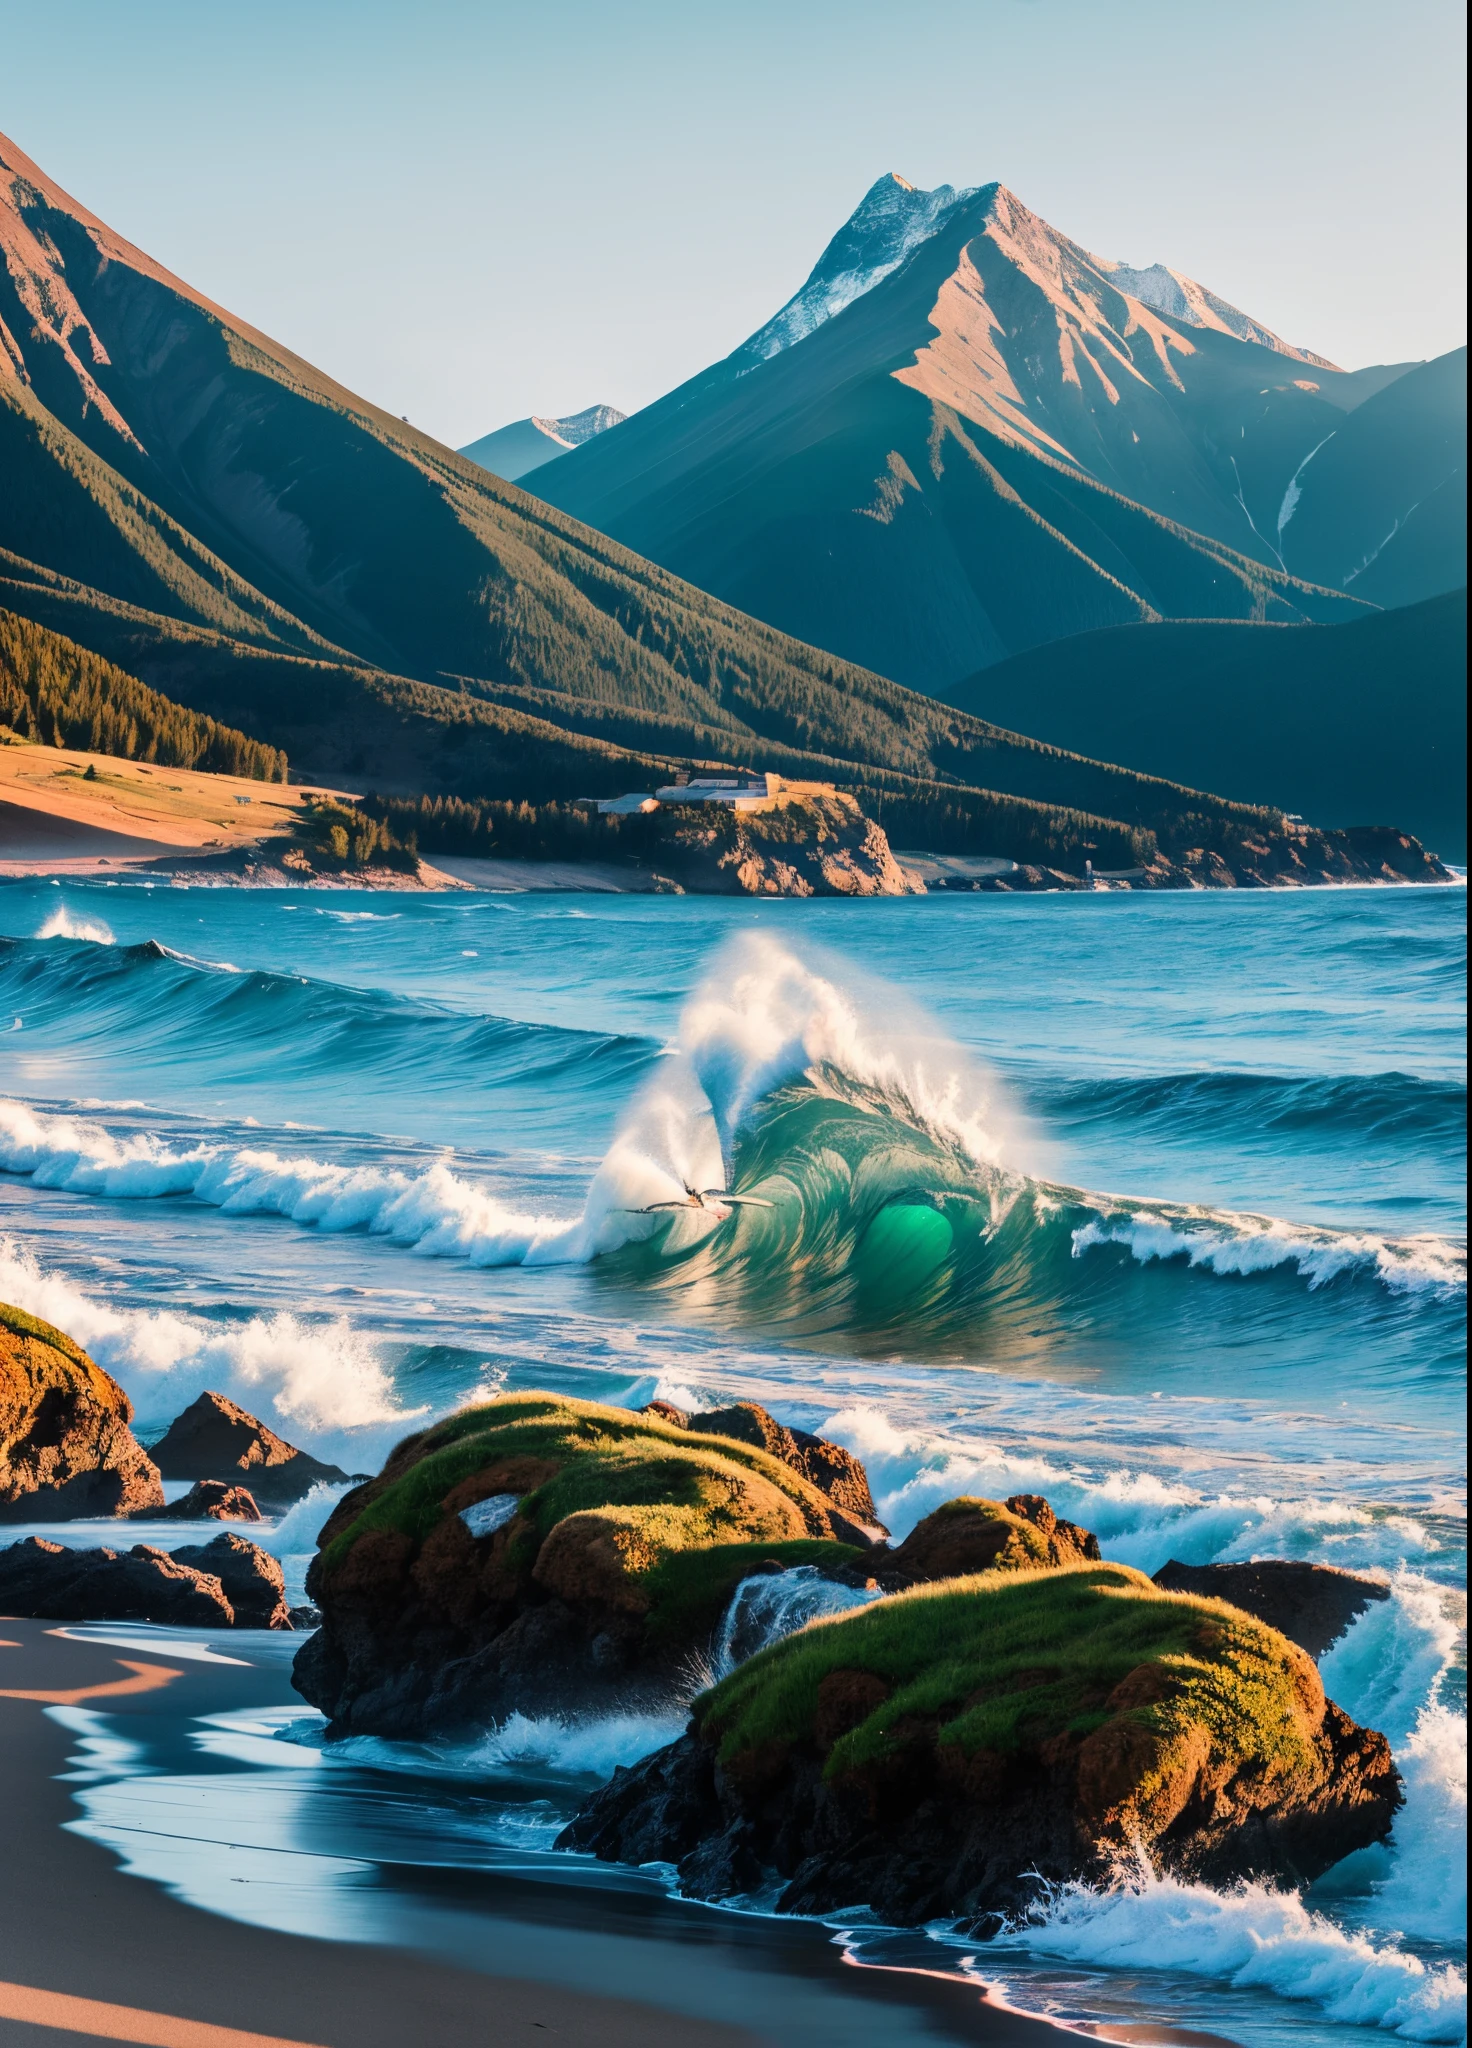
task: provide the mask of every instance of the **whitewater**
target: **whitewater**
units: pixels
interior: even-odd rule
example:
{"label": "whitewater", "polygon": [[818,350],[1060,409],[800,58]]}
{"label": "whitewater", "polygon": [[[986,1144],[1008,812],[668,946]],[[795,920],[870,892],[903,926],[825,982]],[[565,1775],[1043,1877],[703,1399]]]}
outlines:
{"label": "whitewater", "polygon": [[[1373,1572],[1391,1588],[1328,1656],[1330,1695],[1390,1735],[1409,1793],[1392,1845],[1300,1896],[1186,1887],[1129,1869],[1105,1892],[1061,1892],[1000,1941],[972,1951],[931,1930],[932,1964],[1002,1985],[1011,2003],[1060,2018],[1204,2028],[1247,2043],[1464,2038],[1465,1800],[1465,897],[1450,891],[1315,892],[1295,898],[957,900],[870,906],[526,897],[360,898],[26,882],[0,892],[0,1295],[65,1327],[128,1386],[146,1434],[212,1386],[348,1469],[368,1469],[404,1431],[482,1392],[537,1385],[625,1403],[755,1398],[865,1459],[881,1515],[898,1535],[954,1494],[1041,1491],[1127,1564],[1297,1555]],[[638,1727],[501,1729],[479,1756],[338,1758],[334,1767],[587,1781],[669,1733]],[[820,1611],[811,1589],[764,1586],[730,1616],[716,1658]],[[95,1826],[141,1842],[144,1774],[98,1786]],[[485,1841],[552,1860],[556,1822],[512,1802]],[[690,1185],[759,1193],[770,1210],[645,1213]],[[834,1928],[857,1962],[921,1968],[899,1938],[856,1924]],[[324,1500],[265,1532],[299,1582]],[[310,1720],[250,1740],[312,1746]]]}

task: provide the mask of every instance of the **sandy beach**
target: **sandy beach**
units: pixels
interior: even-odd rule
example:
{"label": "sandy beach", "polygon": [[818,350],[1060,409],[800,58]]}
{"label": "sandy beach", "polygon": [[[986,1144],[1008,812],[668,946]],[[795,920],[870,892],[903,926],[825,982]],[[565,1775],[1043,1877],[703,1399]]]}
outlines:
{"label": "sandy beach", "polygon": [[[402,1893],[389,1865],[362,1896],[345,1938],[323,1938],[310,1886],[282,1884],[279,1899],[261,1903],[262,1863],[224,1838],[209,1851],[210,1872],[199,1876],[199,1819],[182,1816],[174,1845],[152,1833],[147,1876],[126,1873],[111,1850],[73,1831],[81,1810],[65,1773],[78,1762],[77,1710],[96,1716],[102,1742],[147,1746],[148,1770],[186,1766],[187,1732],[249,1705],[266,1710],[297,1701],[287,1678],[290,1643],[245,1633],[210,1639],[215,1661],[199,1661],[200,1642],[188,1631],[171,1657],[167,1633],[115,1627],[111,1644],[37,1621],[0,1619],[0,1811],[5,1815],[5,1853],[0,1859],[0,2041],[61,2047],[76,2040],[147,2042],[166,2048],[480,2048],[544,2037],[595,2048],[737,2048],[805,2042],[873,2048],[968,2040],[1012,2048],[1059,2038],[1056,2029],[989,2003],[976,1984],[926,1973],[848,1968],[822,1927],[759,1921],[584,1887],[427,1872]],[[240,1918],[185,1902],[201,1888],[241,1886]],[[385,1881],[403,1942],[384,1941]],[[326,1848],[299,1835],[297,1850],[321,1858]],[[197,1802],[201,1779],[177,1779]]]}

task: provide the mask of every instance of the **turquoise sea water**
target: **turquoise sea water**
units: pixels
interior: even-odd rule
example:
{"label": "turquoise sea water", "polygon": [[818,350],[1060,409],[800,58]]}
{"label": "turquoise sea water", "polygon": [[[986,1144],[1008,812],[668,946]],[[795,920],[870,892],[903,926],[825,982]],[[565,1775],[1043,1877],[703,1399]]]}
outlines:
{"label": "turquoise sea water", "polygon": [[[67,1327],[128,1384],[146,1431],[209,1385],[231,1393],[295,1440],[360,1470],[408,1427],[481,1387],[549,1385],[616,1402],[749,1395],[859,1451],[896,1532],[955,1492],[1043,1491],[1129,1563],[1296,1554],[1391,1574],[1396,1598],[1337,1647],[1331,1692],[1393,1735],[1413,1790],[1394,1850],[1303,1903],[1156,1885],[1056,1901],[1043,1922],[966,1964],[1038,2010],[1193,2025],[1247,2040],[1458,2039],[1456,1905],[1446,1903],[1466,1791],[1459,1591],[1465,1574],[1465,901],[1459,889],[768,904],[594,896],[388,896],[30,882],[0,888],[0,1291]],[[688,1182],[754,1191],[774,1206],[721,1222],[634,1214]],[[631,1729],[598,1738],[534,1731],[529,1751],[573,1758],[575,1783],[651,1738]],[[273,1532],[299,1571],[310,1530]],[[378,1757],[402,1794],[413,1760]]]}

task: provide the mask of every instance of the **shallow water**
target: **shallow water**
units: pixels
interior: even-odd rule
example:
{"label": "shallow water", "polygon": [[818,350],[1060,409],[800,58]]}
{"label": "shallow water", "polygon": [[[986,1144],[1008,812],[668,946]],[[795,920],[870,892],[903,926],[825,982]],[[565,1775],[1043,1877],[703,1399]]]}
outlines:
{"label": "shallow water", "polygon": [[[884,1519],[899,1532],[955,1492],[1043,1491],[1127,1563],[1297,1554],[1397,1575],[1393,1615],[1338,1673],[1336,1696],[1392,1733],[1414,1786],[1426,1899],[1443,1898],[1458,1825],[1459,1591],[1465,1571],[1465,895],[1449,889],[748,905],[696,899],[353,896],[30,883],[0,889],[0,1040],[0,1292],[65,1326],[128,1384],[146,1431],[216,1386],[348,1470],[369,1467],[408,1425],[482,1388],[542,1385],[612,1401],[752,1395],[864,1456]],[[1282,1919],[1280,1903],[1151,1889],[1061,1901],[1005,1958],[1014,1997],[1057,2012],[1218,2027],[1245,2041],[1347,2039],[1362,2026],[1451,2040],[1438,1970],[1462,1956],[1395,1856]],[[632,1213],[686,1181],[759,1194],[772,1208],[665,1221]],[[262,1533],[298,1581],[326,1498]],[[1142,1946],[1173,1961],[1158,1979],[1129,1960]]]}

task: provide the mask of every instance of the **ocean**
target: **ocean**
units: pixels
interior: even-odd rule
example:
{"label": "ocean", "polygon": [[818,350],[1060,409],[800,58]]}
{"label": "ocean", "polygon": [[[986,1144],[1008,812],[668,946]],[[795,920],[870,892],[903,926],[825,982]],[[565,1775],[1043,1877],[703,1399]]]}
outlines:
{"label": "ocean", "polygon": [[[895,1534],[956,1493],[1041,1492],[1127,1564],[1296,1556],[1377,1572],[1393,1587],[1325,1660],[1330,1696],[1392,1737],[1409,1789],[1393,1844],[1333,1873],[1306,1897],[1181,1885],[1140,1872],[1111,1892],[1067,1892],[984,1948],[848,1922],[832,1931],[853,1961],[974,1976],[1021,2008],[1073,2021],[1210,2030],[1250,2045],[1465,2037],[1465,891],[1439,889],[758,902],[666,897],[213,890],[131,880],[0,886],[0,1294],[66,1328],[127,1386],[147,1438],[207,1386],[231,1394],[292,1440],[352,1470],[372,1469],[395,1438],[475,1394],[534,1385],[619,1404],[752,1398],[856,1451]],[[217,1796],[238,1802],[292,1761],[292,1843],[313,1827],[310,1784],[377,1788],[375,1856],[412,1866],[451,1784],[473,1855],[562,1871],[549,1842],[581,1790],[679,1727],[511,1728],[452,1755],[357,1743],[327,1758],[305,1708],[207,1745]],[[171,1867],[145,1812],[162,1779],[122,1762],[77,1789],[82,1820],[141,1870],[224,1912],[246,1909]],[[730,1221],[641,1213],[685,1184],[762,1192]],[[298,1585],[326,1495],[265,1532]],[[321,1914],[331,1923],[334,1857],[320,1857]],[[748,1901],[743,1942],[777,1926]]]}

